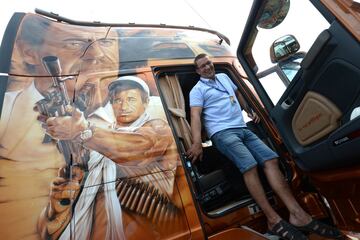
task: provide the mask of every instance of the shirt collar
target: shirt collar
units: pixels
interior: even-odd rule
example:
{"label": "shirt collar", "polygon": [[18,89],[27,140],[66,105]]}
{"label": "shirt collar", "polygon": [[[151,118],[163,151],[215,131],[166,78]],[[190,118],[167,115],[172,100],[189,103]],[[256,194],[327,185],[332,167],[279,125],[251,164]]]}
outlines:
{"label": "shirt collar", "polygon": [[112,107],[110,103],[111,102],[107,102],[107,103],[104,107],[100,107],[93,112],[94,113],[89,114],[89,117],[95,116],[100,118],[104,120],[108,123],[113,123],[115,120],[115,118]]}
{"label": "shirt collar", "polygon": [[34,100],[35,98],[35,101],[38,101],[44,99],[44,96],[36,89],[34,81],[32,81],[31,86],[30,84],[29,88],[25,89],[24,92],[25,92],[29,91],[32,95]]}
{"label": "shirt collar", "polygon": [[212,79],[201,77],[200,76],[200,80],[205,83],[214,84],[215,84],[216,76],[214,80]]}

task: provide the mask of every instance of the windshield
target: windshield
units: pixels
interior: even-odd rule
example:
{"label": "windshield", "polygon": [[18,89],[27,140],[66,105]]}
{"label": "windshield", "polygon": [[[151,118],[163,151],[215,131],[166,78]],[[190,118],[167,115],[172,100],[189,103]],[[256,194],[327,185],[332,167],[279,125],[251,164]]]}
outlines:
{"label": "windshield", "polygon": [[203,32],[189,30],[169,29],[143,28],[115,28],[119,35],[120,53],[120,62],[124,62],[143,61],[149,59],[169,59],[190,58],[194,58],[198,52],[205,52],[212,56],[222,56],[231,54],[227,44],[219,43],[219,38],[215,35]]}

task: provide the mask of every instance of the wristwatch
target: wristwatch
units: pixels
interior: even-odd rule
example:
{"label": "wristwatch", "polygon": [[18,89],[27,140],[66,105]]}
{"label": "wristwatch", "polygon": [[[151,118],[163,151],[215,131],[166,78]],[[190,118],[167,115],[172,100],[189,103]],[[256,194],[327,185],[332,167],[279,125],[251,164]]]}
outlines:
{"label": "wristwatch", "polygon": [[88,125],[86,129],[82,131],[76,136],[74,140],[79,143],[84,143],[86,142],[92,138],[94,134],[95,125],[91,124],[88,120]]}
{"label": "wristwatch", "polygon": [[82,143],[86,142],[87,141],[91,138],[92,138],[93,134],[93,130],[90,128],[88,128],[86,129],[80,133],[79,138]]}

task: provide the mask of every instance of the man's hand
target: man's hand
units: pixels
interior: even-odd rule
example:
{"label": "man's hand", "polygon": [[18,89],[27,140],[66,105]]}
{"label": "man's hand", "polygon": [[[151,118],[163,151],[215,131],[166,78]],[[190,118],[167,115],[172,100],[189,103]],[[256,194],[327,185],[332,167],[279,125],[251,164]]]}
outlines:
{"label": "man's hand", "polygon": [[88,124],[87,120],[85,118],[83,113],[77,109],[70,109],[72,116],[56,117],[51,117],[46,120],[45,128],[47,133],[52,137],[56,139],[65,140],[70,140],[75,138],[76,136],[87,128]]}
{"label": "man's hand", "polygon": [[72,167],[72,176],[71,180],[67,177],[65,177],[66,173],[64,172],[69,169],[63,168],[59,169],[57,177],[52,181],[50,189],[50,203],[49,208],[48,217],[52,218],[62,212],[72,207],[71,204],[72,200],[75,200],[80,190],[80,183],[83,177],[83,171],[78,167]]}
{"label": "man's hand", "polygon": [[251,113],[247,113],[248,117],[252,119],[255,123],[259,123],[260,122],[260,118],[255,112],[251,111]]}
{"label": "man's hand", "polygon": [[203,153],[202,144],[200,143],[193,143],[191,147],[190,147],[186,153],[187,156],[190,160],[191,158],[192,163],[194,163],[199,159],[201,162]]}

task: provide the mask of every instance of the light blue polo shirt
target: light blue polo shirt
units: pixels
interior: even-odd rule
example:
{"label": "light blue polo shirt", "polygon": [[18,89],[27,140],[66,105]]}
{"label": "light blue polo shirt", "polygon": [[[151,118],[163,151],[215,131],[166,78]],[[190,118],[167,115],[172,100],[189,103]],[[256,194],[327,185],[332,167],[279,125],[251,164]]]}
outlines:
{"label": "light blue polo shirt", "polygon": [[202,121],[209,137],[210,137],[217,132],[227,129],[232,128],[247,127],[242,115],[242,111],[235,94],[237,87],[226,74],[222,73],[216,75],[216,79],[215,80],[206,79],[201,77],[197,84],[192,89],[190,92],[190,107],[202,107]]}

